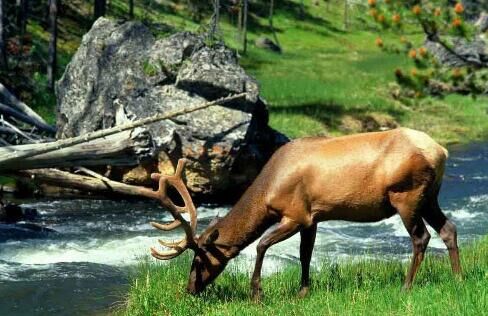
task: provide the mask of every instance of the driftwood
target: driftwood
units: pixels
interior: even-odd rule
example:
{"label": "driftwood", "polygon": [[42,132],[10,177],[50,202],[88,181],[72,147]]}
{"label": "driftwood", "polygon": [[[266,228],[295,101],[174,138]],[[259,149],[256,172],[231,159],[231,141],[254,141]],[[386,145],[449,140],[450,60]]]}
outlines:
{"label": "driftwood", "polygon": [[[222,98],[190,108],[156,115],[138,120],[130,123],[119,125],[112,128],[96,131],[79,136],[48,143],[14,146],[9,146],[0,148],[0,172],[28,169],[31,168],[44,168],[50,166],[70,166],[102,164],[113,163],[109,156],[114,153],[108,153],[98,146],[96,149],[92,149],[91,156],[85,153],[82,149],[92,146],[91,141],[106,137],[159,121],[172,118],[238,99],[246,96],[246,93],[242,93]],[[45,154],[58,151],[81,144],[86,144],[75,148],[68,149],[63,152],[52,153],[50,156]],[[123,142],[123,138],[117,137],[118,140]],[[101,142],[108,146],[109,144],[105,141]],[[53,162],[47,162],[50,158]],[[81,155],[84,159],[80,159]],[[94,161],[92,164],[90,160]]]}
{"label": "driftwood", "polygon": [[23,137],[29,141],[30,142],[37,142],[37,140],[36,140],[26,133],[22,131],[14,125],[5,120],[1,119],[3,120],[0,120],[0,123],[4,125],[5,126],[0,126],[0,132],[3,128],[6,132],[17,134]]}
{"label": "driftwood", "polygon": [[56,130],[55,128],[45,123],[39,122],[26,114],[17,110],[14,108],[1,103],[0,104],[0,113],[14,118],[23,122],[34,126],[38,128],[39,130],[51,133],[55,134]]}
{"label": "driftwood", "polygon": [[3,102],[9,105],[13,108],[29,117],[31,121],[39,126],[43,126],[48,125],[52,130],[52,127],[47,124],[44,119],[40,116],[28,106],[24,103],[16,98],[13,94],[8,91],[5,86],[0,83],[0,94],[3,98]]}
{"label": "driftwood", "polygon": [[88,191],[107,194],[108,195],[117,195],[140,196],[148,189],[144,187],[129,185],[115,181],[109,180],[102,176],[103,179],[75,174],[55,169],[37,169],[33,170],[26,170],[17,172],[10,176],[17,177],[27,177],[35,182],[84,191]]}
{"label": "driftwood", "polygon": [[[119,133],[85,143],[75,145],[35,156],[23,158],[24,159],[4,162],[0,166],[0,171],[9,171],[40,168],[57,168],[78,166],[82,165],[87,166],[100,165],[135,165],[146,157],[151,155],[153,150],[152,145],[148,136],[141,133],[134,133],[130,131],[125,131]],[[14,148],[19,154],[31,152],[34,149],[47,144],[28,144],[23,145],[0,147],[0,156],[10,154]]]}

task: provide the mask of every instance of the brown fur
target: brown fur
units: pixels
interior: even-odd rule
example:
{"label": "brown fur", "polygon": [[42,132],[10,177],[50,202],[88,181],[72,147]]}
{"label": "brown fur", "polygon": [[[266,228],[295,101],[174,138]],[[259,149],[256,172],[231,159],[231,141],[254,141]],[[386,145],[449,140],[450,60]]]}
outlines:
{"label": "brown fur", "polygon": [[430,237],[424,223],[423,218],[439,233],[448,247],[454,272],[459,273],[460,269],[455,227],[444,215],[438,206],[437,198],[448,152],[424,133],[404,128],[389,131],[360,134],[329,139],[320,137],[297,139],[280,148],[271,158],[257,178],[227,215],[206,229],[197,241],[199,249],[196,253],[188,288],[191,293],[198,293],[222,271],[229,260],[238,255],[241,250],[258,238],[273,224],[279,223],[262,237],[257,247],[257,260],[251,284],[254,299],[259,299],[261,295],[260,276],[264,254],[270,246],[300,232],[302,239],[300,250],[302,269],[301,297],[307,294],[309,286],[309,266],[318,222],[329,220],[343,220],[359,222],[374,222],[399,214],[412,239],[413,249],[413,259],[405,283],[405,288],[410,288]]}

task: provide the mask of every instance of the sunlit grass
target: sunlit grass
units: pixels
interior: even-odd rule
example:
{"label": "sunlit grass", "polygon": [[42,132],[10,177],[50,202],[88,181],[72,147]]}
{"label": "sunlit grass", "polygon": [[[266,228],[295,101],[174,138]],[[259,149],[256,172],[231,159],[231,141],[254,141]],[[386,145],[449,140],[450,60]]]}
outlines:
{"label": "sunlit grass", "polygon": [[296,298],[300,277],[299,264],[287,266],[281,271],[263,279],[265,297],[261,304],[254,304],[249,297],[249,275],[238,271],[225,271],[210,288],[201,295],[196,297],[187,294],[185,290],[190,264],[190,256],[184,256],[164,264],[145,261],[140,265],[137,275],[133,280],[125,305],[118,308],[115,313],[123,315],[386,315],[442,315],[448,313],[454,315],[480,315],[488,311],[488,237],[471,245],[460,248],[463,270],[463,280],[459,281],[452,276],[447,254],[428,254],[419,271],[413,289],[409,292],[403,292],[401,288],[408,265],[399,261],[388,261],[367,259],[353,263],[325,263],[312,274],[313,283],[310,295],[304,299]]}
{"label": "sunlit grass", "polygon": [[[488,97],[482,97],[475,100],[468,96],[449,96],[444,99],[434,98],[418,100],[407,106],[391,97],[391,85],[394,81],[394,69],[398,67],[409,69],[411,63],[406,56],[384,53],[374,45],[377,34],[372,30],[373,26],[359,19],[368,20],[366,14],[362,15],[357,10],[351,13],[349,30],[345,31],[343,23],[343,1],[330,0],[330,6],[323,3],[317,7],[312,0],[305,0],[306,17],[301,20],[296,9],[301,1],[277,2],[274,23],[284,53],[278,54],[258,48],[253,44],[256,38],[263,35],[272,38],[266,17],[257,17],[254,6],[251,11],[254,25],[249,28],[248,54],[240,53],[241,44],[237,41],[236,26],[223,14],[220,26],[220,34],[228,45],[241,54],[240,61],[246,71],[257,79],[261,87],[262,96],[268,101],[270,110],[270,126],[293,138],[311,135],[340,135],[353,132],[343,126],[343,120],[350,117],[358,119],[371,113],[379,113],[390,117],[401,125],[425,131],[444,144],[479,140],[488,138]],[[152,2],[151,6],[144,9],[143,4],[136,1],[135,15],[138,20],[167,24],[177,30],[202,31],[202,25],[207,25],[210,17],[205,17],[200,23],[190,20],[185,10],[171,1]],[[82,32],[73,21],[61,19],[62,38],[59,43],[62,70],[80,42],[78,33]],[[54,101],[52,94],[39,92],[42,100],[33,100],[34,108],[39,108],[42,114],[52,122],[54,118],[54,104],[43,105]],[[128,1],[115,0],[110,2],[108,17],[119,18],[128,16]],[[38,26],[32,25],[30,30],[40,42],[47,41],[46,33]],[[418,44],[424,39],[416,28],[410,27],[409,38]],[[81,0],[79,11],[89,14],[92,6]],[[398,38],[397,34],[387,32],[382,35],[385,42]],[[89,24],[90,17],[86,16],[84,22]]]}

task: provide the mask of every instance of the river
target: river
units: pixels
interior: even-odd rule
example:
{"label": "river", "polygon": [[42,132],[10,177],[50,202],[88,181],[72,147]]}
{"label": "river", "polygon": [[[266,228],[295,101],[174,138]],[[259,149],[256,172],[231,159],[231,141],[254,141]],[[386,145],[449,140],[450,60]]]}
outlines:
{"label": "river", "polygon": [[[24,206],[36,208],[42,215],[36,223],[54,229],[55,233],[35,232],[12,225],[0,224],[0,315],[83,315],[106,314],[109,308],[123,301],[129,285],[129,276],[135,265],[147,254],[150,246],[156,245],[161,233],[150,227],[148,222],[152,220],[171,220],[155,203],[97,200],[32,200],[23,202]],[[456,223],[461,246],[488,233],[488,142],[452,148],[440,197],[441,205],[445,213]],[[380,222],[365,224],[332,221],[320,224],[312,264],[318,267],[323,260],[347,260],[368,257],[405,260],[411,253],[410,240],[398,216]],[[264,269],[266,273],[272,273],[288,262],[297,263],[299,239],[298,235],[271,248],[265,260]],[[204,228],[217,214],[222,215],[229,211],[230,206],[202,205],[198,207],[199,227]],[[243,269],[251,269],[255,250],[254,244],[244,250],[234,263]],[[433,230],[428,252],[445,252],[445,247]]]}

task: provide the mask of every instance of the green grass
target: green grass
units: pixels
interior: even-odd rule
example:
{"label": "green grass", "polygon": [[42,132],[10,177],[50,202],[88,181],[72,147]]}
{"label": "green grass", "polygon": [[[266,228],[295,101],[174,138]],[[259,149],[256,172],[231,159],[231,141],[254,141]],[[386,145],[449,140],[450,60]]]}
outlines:
{"label": "green grass", "polygon": [[[309,5],[308,10],[316,19],[312,21],[286,19],[278,16],[276,24],[282,30],[278,35],[284,50],[283,54],[279,55],[254,48],[241,60],[244,67],[257,78],[261,85],[263,95],[270,105],[270,120],[273,127],[292,137],[323,134],[340,135],[348,132],[344,125],[345,118],[350,117],[357,119],[372,113],[386,114],[402,125],[426,131],[443,144],[484,139],[488,138],[488,97],[476,99],[464,96],[450,96],[444,99],[432,98],[421,100],[408,107],[395,100],[391,95],[391,84],[395,81],[393,71],[398,67],[409,69],[412,65],[406,56],[382,53],[373,43],[378,34],[369,31],[353,30],[346,32],[341,31],[341,7],[331,6],[331,12]],[[386,34],[383,38],[387,41],[395,38],[396,34]],[[421,37],[415,34],[411,36],[413,40],[420,41]],[[317,20],[323,21],[317,24]]]}
{"label": "green grass", "polygon": [[165,264],[161,264],[145,261],[139,267],[137,276],[133,280],[125,305],[119,307],[114,313],[122,315],[386,315],[443,315],[447,313],[454,315],[486,315],[488,311],[488,237],[460,249],[463,271],[463,281],[454,278],[451,272],[447,254],[428,254],[419,271],[412,290],[408,292],[401,291],[401,287],[408,265],[399,261],[363,260],[355,263],[323,264],[319,270],[312,273],[313,282],[310,295],[303,299],[296,298],[301,273],[297,265],[286,266],[283,271],[263,278],[265,298],[260,304],[253,303],[249,296],[249,275],[238,271],[225,271],[202,295],[195,297],[187,294],[185,290],[190,264],[189,256],[183,256]]}
{"label": "green grass", "polygon": [[[420,100],[409,106],[402,104],[391,96],[391,85],[394,81],[394,69],[398,67],[409,69],[412,65],[406,56],[384,53],[373,44],[378,35],[370,24],[365,24],[361,19],[368,19],[364,10],[351,10],[350,15],[350,26],[346,32],[343,25],[343,1],[331,0],[328,7],[322,1],[318,7],[313,0],[305,0],[305,13],[302,19],[298,12],[299,0],[277,2],[274,23],[284,54],[278,54],[255,47],[253,41],[262,34],[272,38],[266,17],[266,7],[256,2],[251,9],[248,53],[240,56],[241,65],[260,82],[262,94],[269,104],[271,126],[293,138],[312,135],[330,135],[335,136],[360,131],[349,127],[347,121],[361,122],[366,116],[380,115],[405,126],[425,131],[444,144],[488,139],[488,96],[475,100],[467,96],[450,96],[443,99],[431,98]],[[71,18],[61,17],[59,49],[60,63],[60,74],[79,45],[82,34],[87,31],[91,21],[92,4],[79,0],[74,0],[65,7]],[[208,16],[200,23],[192,22],[183,6],[168,0],[157,3],[153,1],[136,2],[135,19],[167,24],[177,30],[202,31],[202,25],[208,22]],[[54,98],[52,94],[41,89],[35,92],[32,103],[50,122],[54,121]],[[228,45],[236,50],[240,49],[236,36],[236,27],[230,21],[228,16],[223,15],[221,22],[221,35]],[[115,18],[127,17],[127,1],[112,0],[108,10],[108,16]],[[47,43],[47,33],[32,22],[28,29],[39,43]],[[410,38],[419,44],[423,37],[413,27],[410,31]],[[391,32],[381,35],[386,42],[399,36]],[[147,10],[143,8],[142,3],[151,3]],[[43,83],[43,77],[39,75],[39,82]],[[261,9],[262,15],[255,14]]]}

